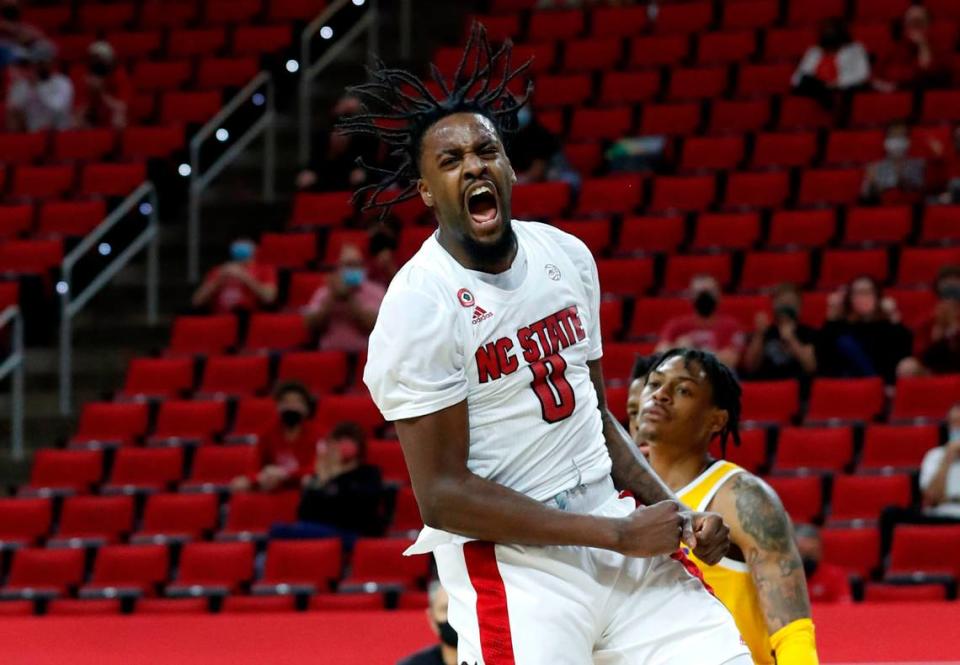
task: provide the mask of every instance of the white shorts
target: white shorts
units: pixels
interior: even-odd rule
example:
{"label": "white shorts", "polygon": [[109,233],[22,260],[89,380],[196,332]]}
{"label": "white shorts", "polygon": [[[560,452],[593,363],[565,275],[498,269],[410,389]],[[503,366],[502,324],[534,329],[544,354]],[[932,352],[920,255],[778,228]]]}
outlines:
{"label": "white shorts", "polygon": [[[749,653],[728,611],[680,561],[666,556],[643,559],[627,557],[608,550],[567,546],[535,547],[474,542],[441,544],[434,550],[441,582],[449,594],[449,621],[459,634],[458,663],[483,665],[718,665]],[[619,498],[608,479],[588,487],[603,491],[598,500],[580,502],[576,496],[552,505],[571,511],[610,517],[622,517],[636,509],[633,498]]]}

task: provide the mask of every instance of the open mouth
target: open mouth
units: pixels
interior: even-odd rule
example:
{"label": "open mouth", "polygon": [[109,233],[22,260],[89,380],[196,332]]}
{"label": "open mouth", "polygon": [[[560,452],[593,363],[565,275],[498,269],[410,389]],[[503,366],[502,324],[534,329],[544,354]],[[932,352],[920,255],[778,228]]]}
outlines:
{"label": "open mouth", "polygon": [[469,189],[466,195],[466,209],[473,222],[479,225],[488,224],[496,220],[499,214],[498,201],[495,189],[491,183],[482,183]]}

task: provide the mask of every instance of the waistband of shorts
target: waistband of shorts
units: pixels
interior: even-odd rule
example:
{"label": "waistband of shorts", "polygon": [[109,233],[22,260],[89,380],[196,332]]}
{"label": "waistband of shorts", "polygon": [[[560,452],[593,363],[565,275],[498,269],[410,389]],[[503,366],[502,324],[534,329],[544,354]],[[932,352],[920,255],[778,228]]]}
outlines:
{"label": "waistband of shorts", "polygon": [[596,481],[585,484],[581,484],[560,493],[542,502],[547,506],[567,512],[582,514],[590,513],[597,509],[617,493],[611,476],[607,475]]}

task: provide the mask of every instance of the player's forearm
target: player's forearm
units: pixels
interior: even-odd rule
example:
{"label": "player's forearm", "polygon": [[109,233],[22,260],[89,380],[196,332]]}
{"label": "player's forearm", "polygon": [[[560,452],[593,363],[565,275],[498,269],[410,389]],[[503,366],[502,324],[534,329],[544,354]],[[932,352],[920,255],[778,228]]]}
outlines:
{"label": "player's forearm", "polygon": [[417,495],[424,523],[435,528],[480,540],[537,546],[561,545],[582,546],[616,549],[618,544],[618,520],[564,512],[553,508],[497,483],[483,479],[469,472],[463,475],[437,480]]}
{"label": "player's forearm", "polygon": [[796,620],[810,617],[811,613],[808,593],[801,560],[795,549],[791,547],[789,551],[763,551],[755,550],[747,554],[747,562],[758,593],[758,598],[768,631],[772,634]]}
{"label": "player's forearm", "polygon": [[632,441],[627,433],[608,409],[602,409],[603,433],[607,448],[612,461],[612,475],[617,489],[630,491],[640,502],[649,505],[668,499],[675,500],[675,495],[653,470],[639,449]]}

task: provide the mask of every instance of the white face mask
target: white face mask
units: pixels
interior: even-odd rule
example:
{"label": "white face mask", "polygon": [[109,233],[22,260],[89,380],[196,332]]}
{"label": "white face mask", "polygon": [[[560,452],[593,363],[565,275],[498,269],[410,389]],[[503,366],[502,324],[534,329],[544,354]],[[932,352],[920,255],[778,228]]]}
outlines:
{"label": "white face mask", "polygon": [[949,430],[948,441],[956,441],[960,440],[960,428],[952,428]]}
{"label": "white face mask", "polygon": [[897,136],[893,137],[885,138],[884,145],[885,150],[890,156],[897,157],[901,157],[905,155],[909,149],[910,145],[910,141],[908,137]]}

